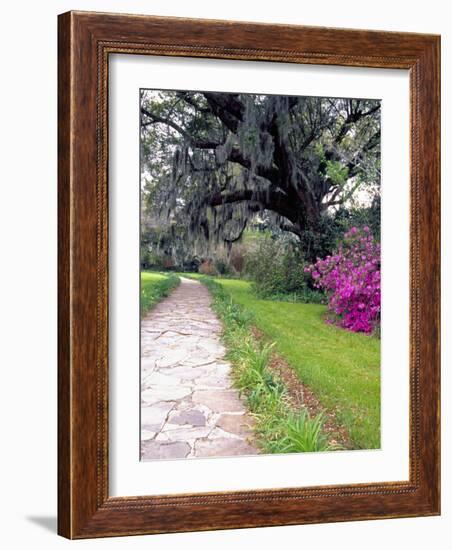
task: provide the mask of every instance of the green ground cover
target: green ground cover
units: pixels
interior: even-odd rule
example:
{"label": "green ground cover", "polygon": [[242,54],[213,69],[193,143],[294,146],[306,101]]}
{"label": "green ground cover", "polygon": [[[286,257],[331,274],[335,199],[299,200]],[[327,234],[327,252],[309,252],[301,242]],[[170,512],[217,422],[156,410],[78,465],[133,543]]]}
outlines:
{"label": "green ground cover", "polygon": [[350,435],[353,448],[368,449],[380,447],[380,339],[351,332],[325,323],[324,318],[326,307],[318,304],[309,304],[280,302],[258,299],[252,292],[249,282],[216,277],[215,281],[222,286],[232,300],[252,315],[253,324],[263,332],[275,345],[275,349],[293,368],[303,383],[309,386],[326,409],[335,411],[338,422],[346,426]]}
{"label": "green ground cover", "polygon": [[330,444],[323,428],[325,418],[323,413],[311,417],[306,407],[301,410],[294,408],[282,379],[270,367],[272,352],[274,344],[255,337],[251,331],[253,316],[246,309],[234,302],[222,286],[212,279],[207,277],[202,279],[213,296],[213,308],[223,322],[223,340],[228,351],[226,356],[233,365],[232,375],[234,386],[239,390],[254,418],[255,443],[265,453],[286,453],[315,452],[340,449],[337,444]]}
{"label": "green ground cover", "polygon": [[174,274],[166,274],[149,271],[142,271],[141,274],[140,312],[142,316],[150,310],[153,306],[170,293],[173,289],[179,285],[180,281],[179,277]]}

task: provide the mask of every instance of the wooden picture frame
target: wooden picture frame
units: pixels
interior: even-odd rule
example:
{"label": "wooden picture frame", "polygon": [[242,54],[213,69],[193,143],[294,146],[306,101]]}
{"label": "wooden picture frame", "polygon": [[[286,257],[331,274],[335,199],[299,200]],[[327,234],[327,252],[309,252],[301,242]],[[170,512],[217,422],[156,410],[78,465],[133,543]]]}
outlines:
{"label": "wooden picture frame", "polygon": [[[69,538],[81,538],[156,533],[435,515],[440,513],[440,430],[439,415],[440,375],[439,371],[440,259],[440,37],[432,35],[232,22],[81,12],[69,12],[59,16],[58,113],[58,207],[59,211],[58,276],[59,309],[58,322],[58,533]],[[410,76],[410,399],[410,481],[279,489],[136,497],[110,497],[108,489],[108,101],[108,55],[115,53],[232,59],[362,67],[408,69]]]}

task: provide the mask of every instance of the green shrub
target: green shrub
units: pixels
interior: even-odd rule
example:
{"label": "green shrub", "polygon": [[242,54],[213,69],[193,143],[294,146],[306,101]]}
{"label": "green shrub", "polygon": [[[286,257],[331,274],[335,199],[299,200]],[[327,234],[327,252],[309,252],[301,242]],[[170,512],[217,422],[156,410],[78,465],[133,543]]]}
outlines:
{"label": "green shrub", "polygon": [[215,258],[214,265],[216,270],[219,275],[232,275],[233,271],[227,262],[227,261],[221,258],[217,258],[216,260]]}
{"label": "green shrub", "polygon": [[324,293],[312,289],[307,287],[296,292],[288,293],[278,293],[266,295],[263,296],[256,291],[257,296],[266,300],[273,301],[285,302],[294,303],[304,303],[327,304],[327,298]]}
{"label": "green shrub", "polygon": [[235,244],[232,249],[229,260],[230,264],[235,272],[240,274],[244,271],[245,265],[246,259],[245,261],[246,255],[246,246],[239,244]]}
{"label": "green shrub", "polygon": [[309,279],[304,271],[305,263],[300,248],[288,239],[283,237],[276,238],[267,232],[259,240],[253,250],[249,252],[246,263],[246,275],[253,283],[253,289],[258,297],[276,300],[322,303],[324,294],[307,286]]}
{"label": "green shrub", "polygon": [[198,272],[204,275],[208,275],[213,276],[218,274],[213,261],[210,259],[206,259],[208,260],[201,261],[203,262],[199,265]]}

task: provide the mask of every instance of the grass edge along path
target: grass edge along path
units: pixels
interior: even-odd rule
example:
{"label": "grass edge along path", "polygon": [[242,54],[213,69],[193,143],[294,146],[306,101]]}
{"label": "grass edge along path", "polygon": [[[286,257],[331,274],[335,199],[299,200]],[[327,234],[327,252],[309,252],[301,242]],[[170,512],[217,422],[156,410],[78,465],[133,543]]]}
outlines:
{"label": "grass edge along path", "polygon": [[316,396],[325,409],[334,413],[338,423],[347,428],[353,449],[380,449],[380,341],[375,337],[351,332],[324,322],[325,306],[314,304],[295,304],[263,300],[256,297],[252,292],[249,281],[234,279],[215,279],[233,300],[253,316],[253,323],[270,339],[277,342],[275,349],[291,366],[303,384],[307,386]]}
{"label": "grass edge along path", "polygon": [[311,417],[307,408],[294,410],[290,403],[285,386],[280,378],[270,371],[268,365],[274,344],[257,340],[250,330],[252,316],[241,307],[235,303],[219,283],[207,277],[195,277],[207,286],[213,298],[212,306],[222,321],[224,326],[223,339],[227,349],[227,357],[233,365],[232,375],[234,384],[241,394],[245,396],[247,405],[256,420],[254,428],[257,438],[257,443],[265,453],[282,453],[315,452],[339,449],[338,445],[331,445],[323,429],[324,417],[322,413]]}
{"label": "grass edge along path", "polygon": [[142,270],[140,276],[140,314],[142,318],[147,313],[159,302],[170,294],[172,290],[176,288],[180,283],[180,278],[175,274],[171,273],[169,274],[150,271]]}

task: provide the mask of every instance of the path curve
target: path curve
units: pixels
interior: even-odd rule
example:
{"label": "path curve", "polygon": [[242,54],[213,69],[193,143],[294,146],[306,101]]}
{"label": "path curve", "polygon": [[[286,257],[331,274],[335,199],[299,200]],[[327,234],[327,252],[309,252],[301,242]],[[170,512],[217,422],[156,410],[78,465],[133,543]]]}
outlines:
{"label": "path curve", "polygon": [[206,287],[197,281],[181,277],[181,283],[169,296],[153,308],[141,321],[141,460],[251,455],[260,453],[252,443],[252,420],[231,381],[231,364],[224,359],[226,350],[220,341],[222,325],[211,307],[211,297]]}

